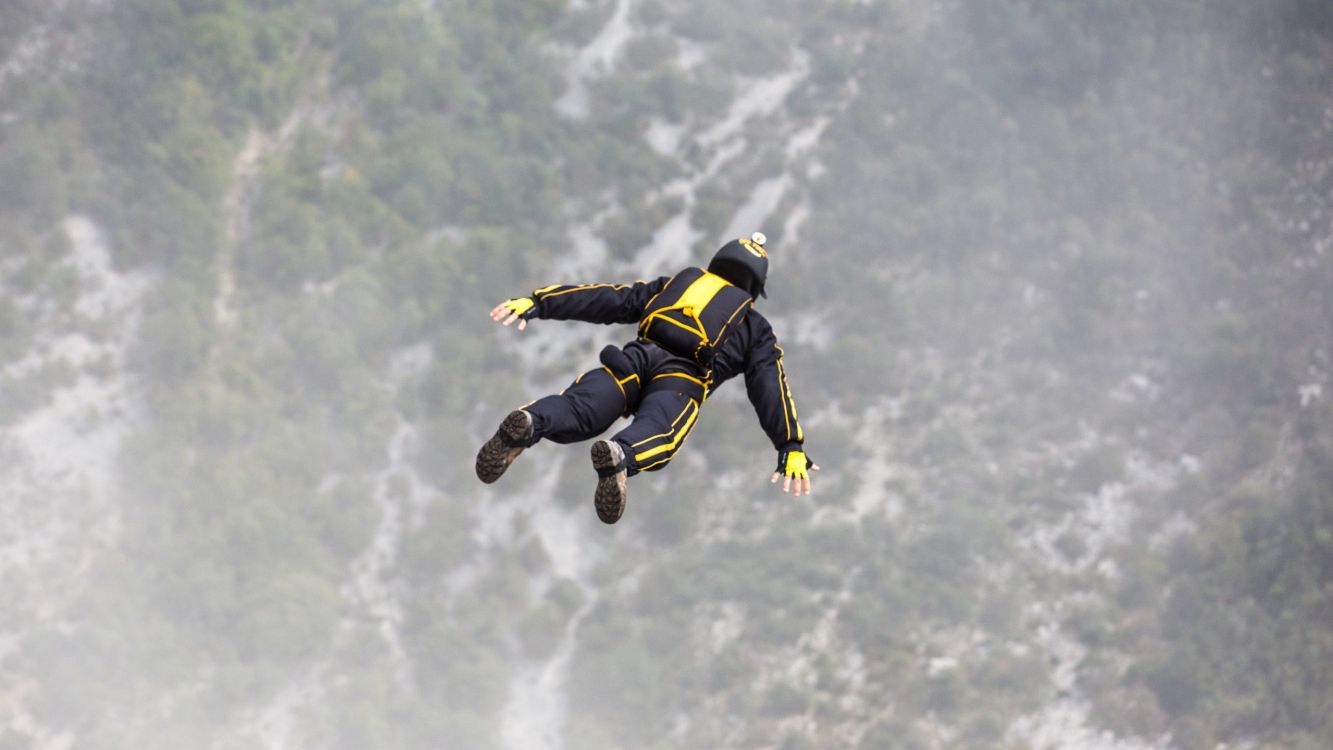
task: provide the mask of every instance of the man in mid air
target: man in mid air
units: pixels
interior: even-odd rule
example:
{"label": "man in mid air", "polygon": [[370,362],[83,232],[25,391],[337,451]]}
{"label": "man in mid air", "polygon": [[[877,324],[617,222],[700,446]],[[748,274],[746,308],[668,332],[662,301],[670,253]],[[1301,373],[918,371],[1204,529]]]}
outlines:
{"label": "man in mid air", "polygon": [[630,426],[591,446],[591,461],[599,477],[593,500],[599,518],[608,525],[617,522],[625,510],[628,476],[663,468],[674,457],[698,419],[701,406],[713,390],[736,375],[744,374],[748,396],[763,428],[778,452],[778,464],[770,482],[783,478],[783,492],[810,493],[810,473],[818,469],[803,452],[804,437],[783,366],[782,351],[767,320],[752,307],[757,297],[763,296],[768,267],[765,235],[757,232],[750,237],[729,241],[717,251],[706,270],[690,266],[670,277],[626,285],[598,284],[548,286],[496,306],[490,316],[507,327],[516,321],[521,332],[530,319],[576,320],[606,324],[638,324],[638,337],[622,347],[608,346],[600,352],[601,367],[583,374],[560,394],[548,396],[509,413],[476,456],[476,473],[483,482],[494,483],[522,451],[544,438],[559,443],[579,442],[600,435],[620,416],[634,416]]}

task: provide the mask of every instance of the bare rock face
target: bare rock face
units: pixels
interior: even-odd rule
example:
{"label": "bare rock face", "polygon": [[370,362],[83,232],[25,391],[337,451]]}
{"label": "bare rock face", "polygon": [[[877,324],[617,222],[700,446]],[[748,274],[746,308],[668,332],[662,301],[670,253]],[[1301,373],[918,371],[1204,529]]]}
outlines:
{"label": "bare rock face", "polygon": [[[1327,580],[1333,218],[1333,28],[1321,3],[1116,4],[582,0],[563,2],[155,0],[7,0],[0,11],[0,747],[505,748],[1079,748],[1326,747],[1317,699],[1327,694]],[[784,497],[766,482],[773,462],[739,378],[710,395],[700,426],[669,470],[630,478],[631,508],[614,527],[596,521],[586,449],[538,443],[491,485],[475,481],[471,458],[507,412],[566,385],[634,330],[536,319],[521,337],[487,327],[490,304],[550,282],[616,283],[671,273],[758,229],[773,263],[763,313],[773,323],[819,473],[811,497]]]}

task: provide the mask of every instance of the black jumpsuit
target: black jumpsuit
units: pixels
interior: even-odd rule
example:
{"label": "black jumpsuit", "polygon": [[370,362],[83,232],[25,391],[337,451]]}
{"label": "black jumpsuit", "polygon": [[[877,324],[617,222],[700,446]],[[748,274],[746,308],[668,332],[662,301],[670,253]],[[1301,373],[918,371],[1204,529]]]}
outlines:
{"label": "black jumpsuit", "polygon": [[[782,363],[783,353],[767,320],[752,307],[714,351],[711,372],[691,359],[675,356],[652,342],[637,340],[603,354],[603,367],[585,372],[560,394],[544,397],[524,407],[533,417],[533,444],[543,438],[559,443],[572,443],[595,437],[610,427],[618,417],[634,415],[631,424],[611,437],[625,450],[629,475],[663,468],[675,455],[698,420],[700,409],[707,396],[724,382],[744,372],[748,396],[768,437],[778,451],[799,449],[804,439]],[[647,305],[667,284],[669,276],[628,285],[596,284],[546,287],[533,293],[536,305],[526,317],[559,320],[575,320],[605,324],[638,324]]]}

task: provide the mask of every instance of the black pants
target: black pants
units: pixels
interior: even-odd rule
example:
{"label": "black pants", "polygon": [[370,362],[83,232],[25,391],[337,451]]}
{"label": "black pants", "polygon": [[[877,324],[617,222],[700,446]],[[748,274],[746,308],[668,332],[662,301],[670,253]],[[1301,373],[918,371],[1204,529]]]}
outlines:
{"label": "black pants", "polygon": [[544,439],[559,443],[574,443],[600,435],[622,416],[633,416],[632,423],[612,436],[625,451],[629,475],[661,469],[673,458],[697,422],[705,392],[700,369],[691,362],[671,355],[653,344],[633,342],[620,349],[624,357],[616,373],[608,365],[586,372],[559,394],[542,398],[523,408],[532,415],[534,422],[534,442]]}

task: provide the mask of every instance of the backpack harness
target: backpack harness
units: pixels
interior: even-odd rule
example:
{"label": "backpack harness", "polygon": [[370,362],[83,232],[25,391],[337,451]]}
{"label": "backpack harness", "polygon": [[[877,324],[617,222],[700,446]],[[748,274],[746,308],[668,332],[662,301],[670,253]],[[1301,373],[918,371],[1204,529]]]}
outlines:
{"label": "backpack harness", "polygon": [[674,276],[661,291],[648,302],[638,328],[639,338],[656,344],[672,354],[691,360],[703,367],[707,375],[704,381],[710,381],[714,353],[730,332],[734,324],[742,318],[753,302],[751,296],[722,277],[699,268],[690,267]]}
{"label": "backpack harness", "polygon": [[694,362],[702,368],[702,374],[676,370],[655,373],[646,383],[641,380],[639,369],[621,347],[608,345],[600,353],[601,363],[624,396],[624,415],[633,414],[643,394],[657,387],[666,387],[685,394],[702,404],[711,388],[713,354],[754,301],[749,294],[719,276],[692,266],[672,277],[660,292],[648,301],[639,324],[639,339],[653,344],[670,354]]}

